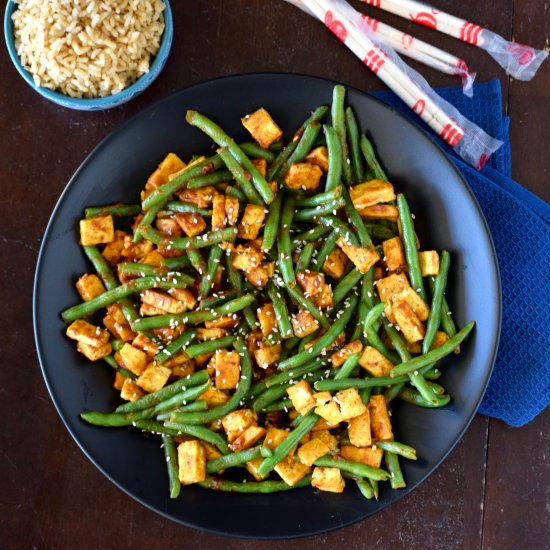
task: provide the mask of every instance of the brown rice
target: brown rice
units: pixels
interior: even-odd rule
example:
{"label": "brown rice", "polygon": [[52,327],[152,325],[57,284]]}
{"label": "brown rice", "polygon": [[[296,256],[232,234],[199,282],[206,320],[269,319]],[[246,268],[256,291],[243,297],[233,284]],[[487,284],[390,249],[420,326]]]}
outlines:
{"label": "brown rice", "polygon": [[158,51],[164,28],[163,11],[166,5],[160,0],[18,0],[18,8],[12,15],[15,37],[15,47],[23,65],[32,75],[36,85],[59,91],[71,97],[104,97],[119,92],[149,71],[150,60]]}

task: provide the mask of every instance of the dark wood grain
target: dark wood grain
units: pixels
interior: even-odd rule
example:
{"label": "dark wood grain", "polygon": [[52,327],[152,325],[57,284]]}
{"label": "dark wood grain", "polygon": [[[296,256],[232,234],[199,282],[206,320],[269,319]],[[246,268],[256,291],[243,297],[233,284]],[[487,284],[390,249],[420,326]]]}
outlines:
{"label": "dark wood grain", "polygon": [[[0,280],[2,371],[0,386],[0,471],[3,475],[0,502],[0,531],[5,548],[197,548],[257,549],[279,548],[281,544],[222,538],[177,525],[149,511],[116,488],[89,462],[66,431],[49,398],[40,373],[33,343],[31,311],[34,268],[41,238],[51,212],[63,188],[86,154],[117,125],[156,99],[192,83],[222,75],[258,71],[287,71],[329,77],[365,90],[383,89],[383,85],[342,45],[319,24],[286,3],[249,0],[195,2],[173,2],[175,38],[168,64],[154,85],[130,104],[106,112],[86,113],[65,110],[43,100],[27,86],[12,67],[4,47],[0,48],[0,140],[2,144],[0,214]],[[319,545],[349,549],[450,548],[542,548],[547,534],[544,515],[548,501],[548,471],[543,464],[550,450],[547,434],[548,412],[522,429],[514,429],[479,415],[443,465],[411,495],[373,518],[326,535],[285,543],[288,548],[316,549]],[[550,136],[550,63],[529,83],[512,82],[486,53],[452,39],[353,1],[363,11],[463,57],[482,81],[497,77],[501,81],[510,114],[514,176],[528,188],[549,199],[547,180],[549,165],[546,151]],[[550,21],[545,0],[505,0],[489,2],[441,0],[433,4],[511,37],[541,47],[548,44]],[[413,63],[434,86],[457,85],[457,80]]]}

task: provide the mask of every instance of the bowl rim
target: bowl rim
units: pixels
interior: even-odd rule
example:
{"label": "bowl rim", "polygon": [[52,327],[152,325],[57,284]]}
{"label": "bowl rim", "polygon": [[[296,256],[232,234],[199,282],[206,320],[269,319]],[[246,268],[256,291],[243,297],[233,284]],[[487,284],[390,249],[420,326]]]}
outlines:
{"label": "bowl rim", "polygon": [[[410,119],[393,107],[365,90],[327,78],[301,73],[292,73],[277,71],[261,71],[222,76],[197,82],[180,88],[160,98],[146,107],[145,111],[156,110],[160,104],[169,101],[173,97],[187,90],[225,80],[238,79],[243,77],[286,76],[316,80],[333,84],[342,84],[347,88],[367,97],[390,111],[406,122],[411,124],[427,139],[435,146],[435,151],[445,159],[463,185],[465,191],[477,208],[481,224],[488,239],[488,243],[494,260],[495,308],[494,338],[493,351],[483,384],[475,390],[477,402],[454,441],[429,470],[425,472],[412,488],[406,488],[397,501],[415,490],[431,476],[457,446],[472,423],[487,389],[496,361],[501,334],[503,304],[501,278],[494,242],[487,222],[478,200],[464,177],[442,146],[433,139],[431,135],[424,130],[416,120]],[[246,540],[292,540],[329,533],[367,519],[396,503],[392,502],[358,519],[312,532],[299,533],[288,536],[269,535],[260,537],[242,533],[235,533],[213,528],[199,527],[154,506],[115,480],[98,462],[78,438],[62,413],[51,386],[42,354],[38,322],[38,288],[48,235],[66,196],[91,158],[108,145],[112,137],[122,132],[140,116],[144,114],[143,109],[115,127],[89,152],[73,174],[63,190],[53,210],[45,230],[37,259],[33,289],[32,307],[34,339],[42,375],[55,408],[67,430],[82,452],[104,476],[131,498],[152,511],[178,524],[215,535]]]}
{"label": "bowl rim", "polygon": [[15,0],[7,0],[4,16],[4,37],[9,56],[13,64],[20,75],[31,88],[45,98],[63,107],[80,110],[97,110],[106,109],[122,105],[146,89],[159,75],[168,57],[173,39],[173,19],[169,0],[161,0],[165,3],[164,18],[165,28],[163,32],[159,49],[155,55],[148,72],[140,76],[134,83],[115,94],[98,98],[73,98],[60,92],[36,85],[30,72],[24,68],[15,48],[12,16],[18,5]]}

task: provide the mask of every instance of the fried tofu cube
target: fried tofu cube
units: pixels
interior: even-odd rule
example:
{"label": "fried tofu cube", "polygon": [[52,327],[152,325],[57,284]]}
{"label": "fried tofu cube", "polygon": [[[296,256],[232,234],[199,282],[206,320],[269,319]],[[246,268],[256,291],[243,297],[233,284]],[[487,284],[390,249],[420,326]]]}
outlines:
{"label": "fried tofu cube", "polygon": [[299,285],[302,289],[307,297],[311,297],[322,292],[325,284],[325,274],[314,271],[307,270],[303,271],[298,271],[296,274],[296,279]]}
{"label": "fried tofu cube", "polygon": [[164,292],[156,290],[146,290],[141,293],[140,297],[143,304],[146,304],[162,311],[175,314],[184,312],[186,308],[184,304],[175,298]]}
{"label": "fried tofu cube", "polygon": [[197,304],[197,299],[193,292],[187,288],[183,289],[177,288],[171,288],[166,292],[171,296],[183,305],[184,311],[191,310],[195,308]]}
{"label": "fried tofu cube", "polygon": [[140,261],[150,253],[153,249],[153,243],[147,240],[143,240],[138,243],[134,242],[133,239],[129,234],[124,237],[124,246],[121,252],[121,256],[131,261]]}
{"label": "fried tofu cube", "polygon": [[238,437],[248,428],[257,424],[257,415],[250,409],[239,409],[229,413],[222,418],[222,425],[227,435],[228,442],[231,443]]}
{"label": "fried tofu cube", "polygon": [[377,446],[361,447],[356,447],[352,445],[343,445],[340,450],[340,454],[344,459],[365,464],[372,467],[379,468],[381,464],[383,456],[383,450]]}
{"label": "fried tofu cube", "polygon": [[294,335],[300,338],[304,338],[319,329],[319,322],[314,318],[310,312],[304,309],[300,308],[298,312],[292,315],[291,319]]}
{"label": "fried tofu cube", "polygon": [[134,347],[126,342],[119,352],[119,356],[122,363],[125,368],[137,376],[141,375],[145,369],[149,360],[148,355],[143,351]]}
{"label": "fried tofu cube", "polygon": [[108,314],[103,317],[103,323],[114,336],[126,342],[131,341],[135,338],[136,334],[132,330],[128,323],[119,323],[115,320],[114,316]]}
{"label": "fried tofu cube", "polygon": [[371,430],[372,437],[377,440],[389,440],[393,439],[393,434],[386,401],[383,395],[374,395],[369,398],[368,409],[370,414]]}
{"label": "fried tofu cube", "polygon": [[162,315],[167,313],[163,310],[149,305],[150,304],[141,304],[139,312],[141,316],[147,316]]}
{"label": "fried tofu cube", "polygon": [[334,248],[330,253],[324,263],[322,268],[325,273],[329,276],[333,278],[338,279],[342,276],[345,270],[348,260],[346,254],[339,248]]}
{"label": "fried tofu cube", "polygon": [[[312,429],[312,434],[315,432],[327,432],[331,429],[335,427],[333,424],[329,423],[326,419],[321,417],[318,420]],[[313,439],[313,434],[312,437]]]}
{"label": "fried tofu cube", "polygon": [[181,228],[177,222],[171,217],[167,217],[163,218],[159,218],[155,221],[155,225],[158,230],[165,235],[169,237],[180,237],[182,233]]}
{"label": "fried tofu cube", "polygon": [[316,401],[313,396],[313,392],[310,385],[306,380],[302,379],[296,384],[291,385],[286,391],[291,400],[294,407],[302,416],[306,414],[316,406]]}
{"label": "fried tofu cube", "polygon": [[235,197],[227,195],[225,197],[225,212],[227,220],[228,225],[234,226],[237,222],[239,214],[239,209],[240,205],[239,200]]}
{"label": "fried tofu cube", "polygon": [[310,471],[310,467],[301,463],[302,462],[297,461],[291,456],[287,456],[275,466],[274,470],[283,480],[288,486],[294,486]]}
{"label": "fried tofu cube", "polygon": [[238,452],[245,449],[249,448],[255,444],[258,440],[264,436],[266,432],[265,428],[253,425],[249,427],[240,435],[229,445],[230,449],[234,452]]}
{"label": "fried tofu cube", "polygon": [[261,476],[258,471],[259,468],[264,459],[261,457],[258,458],[253,460],[246,463],[246,467],[249,473],[253,476],[256,481],[261,481],[266,478],[264,477],[266,476]]}
{"label": "fried tofu cube", "polygon": [[441,331],[437,331],[434,338],[433,345],[432,343],[431,349],[434,349],[441,346],[442,345],[449,339],[449,337],[445,332]]}
{"label": "fried tofu cube", "polygon": [[91,324],[81,319],[77,319],[66,328],[66,335],[70,338],[87,345],[98,347],[107,344],[109,341],[109,334],[106,330]]}
{"label": "fried tofu cube", "polygon": [[83,274],[78,280],[76,284],[76,288],[79,294],[84,301],[88,301],[98,296],[106,291],[104,286],[102,282],[97,275],[93,274]]}
{"label": "fried tofu cube", "polygon": [[273,451],[277,447],[289,436],[289,432],[283,429],[277,428],[270,426],[267,430],[265,436],[264,445]]}
{"label": "fried tofu cube", "polygon": [[390,300],[391,296],[398,293],[404,289],[410,286],[407,277],[404,273],[395,273],[384,278],[378,279],[376,283],[376,287],[380,300],[388,302]]}
{"label": "fried tofu cube", "polygon": [[368,408],[364,413],[349,420],[348,431],[349,438],[352,445],[358,447],[369,447],[372,443],[370,420],[370,414]]}
{"label": "fried tofu cube", "polygon": [[263,336],[267,336],[272,333],[277,326],[277,321],[274,309],[273,304],[274,303],[270,302],[257,309],[257,315],[260,326]]}
{"label": "fried tofu cube", "polygon": [[324,173],[328,172],[329,162],[328,155],[328,151],[327,147],[323,146],[319,146],[311,150],[305,158],[306,162],[315,165],[319,166]]}
{"label": "fried tofu cube", "polygon": [[333,399],[327,403],[323,405],[318,406],[314,409],[316,414],[326,420],[331,428],[337,426],[343,419],[342,414],[338,405]]}
{"label": "fried tofu cube", "polygon": [[107,243],[114,241],[115,235],[113,219],[111,215],[104,215],[86,219],[80,221],[80,244],[83,246],[89,246],[98,244]]}
{"label": "fried tofu cube", "polygon": [[402,242],[400,238],[398,236],[385,240],[382,244],[384,256],[384,260],[389,271],[391,272],[404,270],[407,266],[405,254]]}
{"label": "fried tofu cube", "polygon": [[336,352],[331,355],[331,361],[333,367],[339,367],[352,355],[356,353],[361,353],[363,346],[360,340],[353,340]]}
{"label": "fried tofu cube", "polygon": [[412,308],[421,321],[428,320],[430,309],[428,305],[415,290],[410,287],[407,287],[391,296],[391,302],[405,300]]}
{"label": "fried tofu cube", "polygon": [[149,393],[155,392],[163,387],[168,380],[171,374],[171,370],[164,366],[160,365],[150,364],[139,377],[136,382],[140,387]]}
{"label": "fried tofu cube", "polygon": [[216,388],[224,390],[237,388],[239,382],[241,370],[240,365],[240,357],[237,351],[217,350],[215,354],[215,384]]}
{"label": "fried tofu cube", "polygon": [[422,251],[418,252],[418,256],[422,277],[430,276],[437,276],[439,273],[439,269],[440,265],[439,258],[437,251],[432,250],[430,251]]}
{"label": "fried tofu cube", "polygon": [[125,232],[119,230],[115,230],[115,237],[113,241],[106,244],[103,249],[102,254],[103,256],[110,264],[115,265],[122,260],[122,252],[124,248],[124,241],[126,234]]}
{"label": "fried tofu cube", "polygon": [[341,414],[342,420],[348,420],[363,414],[367,411],[367,407],[363,403],[357,389],[355,388],[349,388],[336,393],[333,399],[339,406]]}
{"label": "fried tofu cube", "polygon": [[357,210],[361,210],[366,207],[381,203],[385,203],[396,199],[396,197],[392,183],[377,179],[374,179],[350,188],[349,192],[353,203]]}
{"label": "fried tofu cube", "polygon": [[389,376],[390,371],[392,370],[394,366],[388,359],[372,346],[366,346],[359,360],[359,365],[374,377],[380,377]]}
{"label": "fried tofu cube", "polygon": [[270,263],[264,263],[258,267],[244,273],[247,280],[254,286],[258,288],[262,288],[266,286],[269,280],[273,275],[269,275],[272,270],[268,267],[273,264]]}
{"label": "fried tofu cube", "polygon": [[217,339],[221,338],[227,335],[227,330],[220,328],[206,328],[198,327],[196,330],[196,336],[197,340],[201,341],[205,341]]}
{"label": "fried tofu cube", "polygon": [[283,133],[279,126],[275,123],[269,113],[263,108],[261,108],[256,111],[242,118],[241,121],[244,127],[248,130],[251,135],[263,148],[267,148],[276,141],[282,139]]}
{"label": "fried tofu cube", "polygon": [[201,442],[205,450],[205,455],[206,461],[214,460],[221,457],[222,453],[213,445],[209,443],[203,441]]}
{"label": "fried tofu cube", "polygon": [[258,349],[254,350],[254,356],[259,367],[265,369],[274,364],[278,361],[281,355],[282,349],[281,344],[276,344],[270,346],[260,342]]}
{"label": "fried tofu cube", "polygon": [[223,195],[217,195],[213,197],[212,208],[212,216],[211,220],[212,226],[212,230],[214,231],[222,229],[226,226],[227,222],[226,207],[226,197]]}
{"label": "fried tofu cube", "polygon": [[299,460],[303,464],[310,466],[319,458],[325,455],[330,451],[329,447],[326,443],[319,439],[312,439],[304,444],[298,449],[297,454]]}
{"label": "fried tofu cube", "polygon": [[204,447],[197,439],[180,443],[178,447],[179,480],[182,484],[186,485],[203,481],[206,479],[206,455]]}
{"label": "fried tofu cube", "polygon": [[289,189],[308,191],[316,190],[320,184],[320,180],[323,174],[322,170],[319,166],[305,162],[299,163],[292,163],[284,178],[285,183]]}
{"label": "fried tofu cube", "polygon": [[425,335],[425,327],[409,303],[403,300],[392,300],[392,311],[396,322],[406,340],[411,343],[422,340]]}
{"label": "fried tofu cube", "polygon": [[313,395],[314,400],[315,398],[315,402],[316,406],[320,406],[328,403],[332,400],[332,396],[330,392],[326,391],[322,391],[324,392],[315,392]]}
{"label": "fried tofu cube", "polygon": [[330,452],[336,451],[338,448],[338,441],[337,437],[330,433],[329,429],[316,429],[311,431],[311,441],[317,439],[321,441],[328,446]]}
{"label": "fried tofu cube", "polygon": [[171,376],[175,378],[180,379],[187,377],[195,372],[195,361],[192,359],[177,364],[173,364],[169,361],[165,362],[164,366],[171,369]]}
{"label": "fried tofu cube", "polygon": [[125,380],[127,378],[118,371],[115,374],[115,378],[113,384],[113,388],[119,391],[121,391]]}
{"label": "fried tofu cube", "polygon": [[135,401],[139,399],[145,395],[143,389],[138,386],[135,381],[130,378],[125,378],[121,390],[120,396],[123,400],[130,401]]}
{"label": "fried tofu cube", "polygon": [[358,210],[361,217],[369,219],[373,219],[393,221],[394,222],[398,220],[398,216],[399,214],[397,206],[389,204],[377,204],[369,206],[362,209]]}
{"label": "fried tofu cube", "polygon": [[340,469],[327,467],[315,467],[312,474],[311,485],[322,491],[337,493],[342,493],[345,487],[345,482],[342,476]]}
{"label": "fried tofu cube", "polygon": [[362,247],[353,245],[349,243],[342,237],[340,237],[337,242],[337,246],[343,251],[361,273],[365,273],[380,259],[379,255],[374,246],[368,247]]}
{"label": "fried tofu cube", "polygon": [[213,201],[213,197],[220,193],[212,186],[206,186],[201,188],[195,189],[184,188],[176,192],[176,194],[181,201],[186,202],[190,202],[197,205],[200,208],[207,208]]}
{"label": "fried tofu cube", "polygon": [[92,361],[96,361],[105,357],[112,352],[112,348],[110,343],[102,344],[98,346],[94,346],[87,344],[83,342],[77,342],[77,351],[83,354],[88,360]]}
{"label": "fried tofu cube", "polygon": [[224,391],[216,388],[211,386],[196,399],[205,401],[210,409],[211,408],[221,405],[225,404],[229,399],[229,395]]}
{"label": "fried tofu cube", "polygon": [[169,153],[158,166],[156,170],[149,176],[147,183],[146,188],[154,189],[157,188],[168,181],[169,175],[183,170],[186,166],[184,162],[174,153]]}
{"label": "fried tofu cube", "polygon": [[321,288],[320,292],[312,296],[311,295],[311,300],[314,305],[320,308],[327,308],[332,307],[333,303],[333,297],[332,288],[330,284],[325,283]]}
{"label": "fried tofu cube", "polygon": [[249,272],[260,266],[264,258],[264,253],[259,249],[257,247],[249,244],[235,246],[234,255],[232,262],[232,266],[236,269],[246,272]]}
{"label": "fried tofu cube", "polygon": [[173,214],[173,217],[176,222],[185,233],[189,237],[193,237],[198,235],[202,233],[206,228],[206,223],[203,217],[199,214],[195,212],[187,212],[185,213],[177,213]]}
{"label": "fried tofu cube", "polygon": [[263,225],[267,211],[263,206],[251,204],[247,204],[240,222],[238,226],[238,231],[237,236],[244,239],[253,240],[257,238],[260,230]]}
{"label": "fried tofu cube", "polygon": [[206,328],[210,329],[212,328],[231,329],[237,326],[239,322],[240,317],[237,313],[233,313],[223,316],[221,316],[215,319],[208,321],[204,323]]}

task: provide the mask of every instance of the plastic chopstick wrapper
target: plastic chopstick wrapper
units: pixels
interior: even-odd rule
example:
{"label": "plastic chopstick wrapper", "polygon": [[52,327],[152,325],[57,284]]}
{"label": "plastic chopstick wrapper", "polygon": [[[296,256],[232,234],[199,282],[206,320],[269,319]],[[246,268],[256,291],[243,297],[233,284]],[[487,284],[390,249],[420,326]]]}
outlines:
{"label": "plastic chopstick wrapper", "polygon": [[502,142],[488,135],[479,127],[467,119],[454,107],[437,95],[421,75],[406,65],[394,50],[385,43],[365,22],[361,14],[343,0],[286,0],[322,21],[352,52],[416,113],[464,160],[478,169],[482,168],[493,152],[501,146]]}
{"label": "plastic chopstick wrapper", "polygon": [[519,80],[528,81],[534,77],[541,64],[548,56],[548,52],[535,49],[529,46],[506,40],[499,35],[478,25],[441,11],[423,3],[412,0],[360,0],[364,3],[392,13],[420,24],[439,31],[481,48],[488,52],[510,75]]}
{"label": "plastic chopstick wrapper", "polygon": [[381,22],[371,17],[362,15],[364,22],[369,25],[373,32],[377,33],[381,38],[385,42],[399,53],[408,57],[416,60],[443,73],[460,76],[462,79],[463,93],[471,98],[473,94],[473,83],[475,79],[476,73],[471,73],[465,61],[436,47],[406,33]]}

